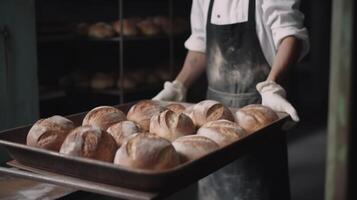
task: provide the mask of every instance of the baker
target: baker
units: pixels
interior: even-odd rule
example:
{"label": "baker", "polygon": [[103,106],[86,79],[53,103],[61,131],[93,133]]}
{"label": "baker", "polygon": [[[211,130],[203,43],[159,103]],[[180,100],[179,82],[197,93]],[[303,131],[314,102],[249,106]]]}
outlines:
{"label": "baker", "polygon": [[[207,99],[212,99],[221,102],[227,106],[238,108],[249,104],[260,103],[271,108],[276,111],[280,111],[288,113],[294,121],[299,121],[298,114],[292,105],[288,102],[284,88],[280,85],[286,71],[307,54],[309,48],[308,35],[307,31],[303,24],[304,15],[298,10],[300,2],[299,0],[193,0],[191,14],[191,35],[185,43],[188,53],[181,71],[173,82],[165,82],[163,90],[152,99],[168,101],[185,101],[187,88],[206,70],[208,82]],[[267,199],[267,195],[263,191],[266,186],[263,180],[254,178],[254,170],[248,170],[249,166],[254,166],[254,159],[246,158],[235,162],[200,181],[199,186],[199,193],[200,199]]]}

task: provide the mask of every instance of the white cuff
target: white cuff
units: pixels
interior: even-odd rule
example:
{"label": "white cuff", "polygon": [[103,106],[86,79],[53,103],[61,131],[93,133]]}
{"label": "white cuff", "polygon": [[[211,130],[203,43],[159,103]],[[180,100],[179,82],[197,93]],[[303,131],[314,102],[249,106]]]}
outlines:
{"label": "white cuff", "polygon": [[206,43],[204,38],[199,37],[192,35],[186,40],[186,41],[184,45],[188,50],[193,51],[205,53],[206,51]]}

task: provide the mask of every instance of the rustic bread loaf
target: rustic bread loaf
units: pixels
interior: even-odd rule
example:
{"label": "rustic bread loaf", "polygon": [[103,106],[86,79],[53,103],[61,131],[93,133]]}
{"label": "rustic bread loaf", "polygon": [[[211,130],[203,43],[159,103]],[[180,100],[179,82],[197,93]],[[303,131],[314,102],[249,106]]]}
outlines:
{"label": "rustic bread loaf", "polygon": [[185,106],[181,105],[183,104],[175,103],[173,103],[168,105],[167,104],[166,108],[173,111],[174,112],[178,114],[183,113],[185,110],[186,109]]}
{"label": "rustic bread loaf", "polygon": [[132,19],[122,19],[124,20],[119,20],[115,21],[112,25],[113,25],[113,29],[115,30],[117,34],[125,36],[137,36],[139,33],[139,31],[136,25],[137,21],[138,20]]}
{"label": "rustic bread loaf", "polygon": [[83,120],[82,125],[89,125],[96,126],[102,129],[102,130],[106,130],[112,125],[119,122],[126,120],[126,118],[125,114],[121,111],[113,107],[109,106],[100,106],[95,108],[88,112]]}
{"label": "rustic bread loaf", "polygon": [[177,166],[179,163],[179,157],[177,153],[174,148],[169,141],[153,134],[147,133],[140,133],[130,137],[124,145],[118,149],[117,154],[116,152],[114,163],[120,165],[125,166],[131,168],[143,169],[156,170],[163,170],[171,168]]}
{"label": "rustic bread loaf", "polygon": [[109,162],[113,162],[114,156],[117,149],[117,146],[112,136],[98,127],[94,126],[87,125],[78,127],[72,131],[70,133],[66,138],[61,147],[60,152],[61,153],[69,155],[90,158],[103,161]]}
{"label": "rustic bread loaf", "polygon": [[130,136],[135,134],[141,132],[141,130],[139,126],[134,122],[130,121],[122,121],[115,124],[114,124],[107,129],[107,131],[114,139],[119,147],[123,145]]}
{"label": "rustic bread loaf", "polygon": [[208,138],[214,141],[221,147],[229,144],[245,136],[246,134],[245,130],[238,125],[237,123],[226,120],[219,120],[215,121],[212,121],[205,124],[197,131],[197,135],[203,136]]}
{"label": "rustic bread loaf", "polygon": [[153,20],[148,18],[148,19],[143,20],[137,23],[137,26],[142,34],[147,36],[151,36],[156,35],[160,33],[160,27],[157,26],[153,21]]}
{"label": "rustic bread loaf", "polygon": [[73,122],[61,116],[53,116],[48,118],[38,120],[32,127],[27,135],[26,144],[30,146],[41,148],[58,152],[62,144],[69,132],[75,128]]}
{"label": "rustic bread loaf", "polygon": [[208,122],[217,120],[221,119],[225,119],[230,121],[234,121],[234,118],[232,112],[226,107],[222,104],[216,101],[210,100],[204,100],[194,105],[192,113],[193,120],[196,125],[200,127],[201,126]]}
{"label": "rustic bread loaf", "polygon": [[196,159],[201,157],[219,148],[219,145],[215,142],[208,138],[202,136],[196,135],[189,135],[187,136],[181,137],[175,140],[172,144],[175,148],[175,149],[180,156],[181,162],[184,162]]}
{"label": "rustic bread loaf", "polygon": [[263,106],[259,104],[254,104],[243,107],[236,112],[236,118],[239,125],[243,128],[249,133],[252,133],[265,126],[271,123],[279,118],[277,114],[271,109],[267,107]]}
{"label": "rustic bread loaf", "polygon": [[162,107],[158,102],[150,100],[142,100],[136,104],[131,107],[127,114],[127,119],[135,122],[139,125],[142,130],[147,132],[149,131],[150,121],[151,117],[155,115],[156,114],[160,113],[166,109],[167,108]]}
{"label": "rustic bread loaf", "polygon": [[88,31],[88,35],[91,37],[99,39],[110,38],[114,36],[115,34],[115,32],[111,25],[108,24],[103,22],[99,22],[90,26]]}
{"label": "rustic bread loaf", "polygon": [[153,133],[170,141],[173,141],[178,138],[186,135],[190,135],[195,133],[195,127],[192,121],[189,117],[184,114],[178,114],[170,110],[167,110],[163,112],[152,117],[150,123],[150,133]]}

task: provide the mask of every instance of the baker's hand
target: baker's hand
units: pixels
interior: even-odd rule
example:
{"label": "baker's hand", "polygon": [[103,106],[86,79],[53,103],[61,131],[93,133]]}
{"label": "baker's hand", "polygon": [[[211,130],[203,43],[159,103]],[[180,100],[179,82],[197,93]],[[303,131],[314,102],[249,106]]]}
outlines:
{"label": "baker's hand", "polygon": [[153,99],[153,100],[170,101],[185,101],[186,97],[187,88],[179,81],[176,80],[172,82],[166,81],[164,84],[164,89],[156,95]]}
{"label": "baker's hand", "polygon": [[278,84],[273,81],[265,81],[257,84],[256,87],[259,93],[261,94],[262,98],[262,105],[266,106],[276,111],[280,112],[284,112],[288,113],[295,122],[299,122],[299,118],[297,112],[293,106],[286,100],[286,93],[284,89]]}

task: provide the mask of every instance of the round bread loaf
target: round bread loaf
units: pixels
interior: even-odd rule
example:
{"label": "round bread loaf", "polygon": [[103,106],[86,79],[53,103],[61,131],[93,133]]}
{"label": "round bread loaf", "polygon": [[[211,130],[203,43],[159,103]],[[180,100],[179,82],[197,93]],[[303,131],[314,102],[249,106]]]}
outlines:
{"label": "round bread loaf", "polygon": [[125,36],[135,36],[139,34],[139,31],[136,25],[136,20],[132,19],[124,19],[122,20],[118,20],[113,23],[113,29],[115,30],[117,34]]}
{"label": "round bread loaf", "polygon": [[186,109],[185,106],[181,105],[183,104],[175,103],[173,103],[168,105],[167,104],[166,108],[178,114],[183,113],[185,110]]}
{"label": "round bread loaf", "polygon": [[151,36],[156,35],[160,33],[160,27],[157,26],[152,20],[153,19],[146,19],[137,23],[137,26],[142,34],[147,36]]}
{"label": "round bread loaf", "polygon": [[210,139],[202,136],[196,135],[189,135],[187,136],[181,137],[175,140],[172,144],[175,148],[175,149],[180,156],[181,162],[184,162],[196,159],[201,157],[219,148],[219,146],[217,143]]}
{"label": "round bread loaf", "polygon": [[27,135],[26,144],[30,146],[41,148],[58,152],[62,144],[69,132],[75,128],[75,126],[73,122],[61,116],[56,115],[45,119],[41,119],[36,122],[32,127]]}
{"label": "round bread loaf", "polygon": [[215,121],[221,119],[225,119],[230,121],[234,121],[234,118],[232,112],[226,107],[222,104],[216,101],[210,100],[204,100],[194,105],[192,113],[193,120],[196,125],[200,127],[206,123],[211,121]]}
{"label": "round bread loaf", "polygon": [[184,114],[178,114],[170,110],[167,110],[163,112],[152,117],[150,123],[150,133],[153,133],[170,141],[173,141],[178,138],[186,135],[190,135],[195,133],[195,127],[192,121],[189,117]]}
{"label": "round bread loaf", "polygon": [[177,153],[174,148],[169,141],[153,134],[147,133],[140,133],[130,137],[126,143],[121,147],[118,150],[115,156],[114,163],[120,165],[125,166],[131,168],[143,169],[158,170],[163,170],[171,168],[177,166],[179,163],[179,157]]}
{"label": "round bread loaf", "polygon": [[108,24],[103,22],[99,22],[90,26],[88,32],[89,36],[95,38],[99,39],[110,38],[114,36],[115,34],[115,32],[111,25]]}
{"label": "round bread loaf", "polygon": [[265,126],[271,123],[279,118],[277,114],[271,109],[267,107],[263,106],[259,104],[254,104],[243,107],[236,112],[236,118],[239,125],[243,128],[249,133],[252,133]]}
{"label": "round bread loaf", "polygon": [[156,25],[167,34],[170,34],[171,32],[171,23],[169,18],[164,16],[156,16],[152,18],[153,23]]}
{"label": "round bread loaf", "polygon": [[121,122],[114,124],[107,129],[107,131],[114,139],[119,147],[123,145],[130,136],[135,134],[141,132],[141,130],[139,126],[134,122],[130,121],[121,121]]}
{"label": "round bread loaf", "polygon": [[204,125],[197,131],[197,135],[203,136],[208,138],[214,141],[221,147],[229,144],[245,136],[246,134],[245,130],[242,129],[237,123],[226,120],[216,120],[218,121],[213,121],[209,122]]}
{"label": "round bread loaf", "polygon": [[162,107],[159,103],[151,100],[144,100],[140,101],[131,107],[127,114],[127,119],[135,122],[139,125],[142,130],[147,132],[149,131],[150,121],[151,117],[164,111],[167,108]]}
{"label": "round bread loaf", "polygon": [[102,129],[102,130],[106,130],[112,125],[119,122],[126,120],[126,118],[125,114],[121,111],[113,107],[109,106],[100,106],[95,108],[88,112],[83,120],[82,125],[89,125],[96,126]]}
{"label": "round bread loaf", "polygon": [[103,161],[109,162],[113,162],[114,157],[117,149],[117,145],[111,135],[97,127],[88,125],[78,127],[72,131],[70,133],[66,138],[61,147],[60,152],[61,153],[69,155],[90,158]]}

